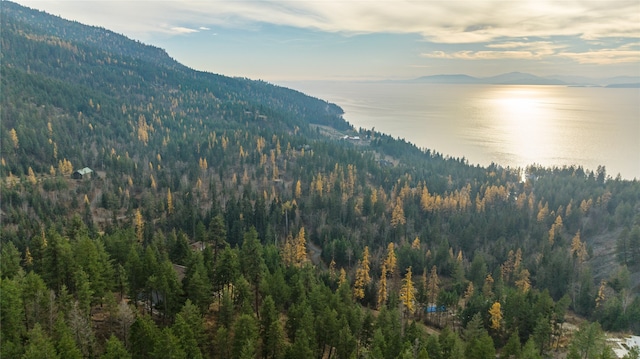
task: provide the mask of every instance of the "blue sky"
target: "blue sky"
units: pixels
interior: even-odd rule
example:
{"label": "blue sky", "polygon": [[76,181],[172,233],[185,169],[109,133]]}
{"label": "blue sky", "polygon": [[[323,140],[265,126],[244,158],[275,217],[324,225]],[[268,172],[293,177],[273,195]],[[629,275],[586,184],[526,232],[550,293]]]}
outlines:
{"label": "blue sky", "polygon": [[20,4],[84,23],[104,27],[132,38],[166,49],[170,56],[193,68],[233,76],[240,76],[271,81],[322,80],[408,79],[426,75],[464,73],[475,76],[489,76],[512,71],[529,72],[538,75],[560,74],[595,77],[605,77],[625,75],[640,76],[640,1],[547,0],[467,1],[410,1],[398,0],[378,1],[322,0],[266,1],[229,0],[221,1],[98,1],[17,0]]}

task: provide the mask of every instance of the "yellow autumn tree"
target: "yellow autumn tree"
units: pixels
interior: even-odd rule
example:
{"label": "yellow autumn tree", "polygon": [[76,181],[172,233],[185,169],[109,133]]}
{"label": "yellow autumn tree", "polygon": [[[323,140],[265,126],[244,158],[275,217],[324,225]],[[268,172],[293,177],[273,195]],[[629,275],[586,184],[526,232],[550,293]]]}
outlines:
{"label": "yellow autumn tree", "polygon": [[522,292],[526,293],[530,288],[531,287],[530,280],[530,274],[528,270],[524,269],[519,273],[518,278],[515,283],[517,288],[519,288]]}
{"label": "yellow autumn tree", "polygon": [[315,187],[315,191],[317,192],[320,197],[322,197],[323,193],[323,187],[324,189],[323,182],[323,177],[321,173],[319,173],[316,177],[314,181],[313,186]]}
{"label": "yellow autumn tree", "polygon": [[33,265],[33,258],[30,251],[29,247],[26,248],[26,249],[24,262],[26,267],[29,268]]}
{"label": "yellow autumn tree", "polygon": [[347,284],[346,273],[347,272],[343,269],[345,268],[341,268],[340,270],[340,274],[338,283],[339,287],[345,284]]}
{"label": "yellow autumn tree", "polygon": [[302,266],[307,259],[306,247],[306,243],[305,232],[304,227],[301,227],[298,234],[295,239],[295,262],[298,267]]}
{"label": "yellow autumn tree", "polygon": [[395,243],[391,242],[388,244],[387,251],[387,255],[384,262],[385,267],[389,274],[393,274],[394,273],[397,266],[397,260],[394,249],[394,244]]}
{"label": "yellow autumn tree", "polygon": [[141,114],[140,114],[138,118],[137,133],[138,139],[145,145],[147,145],[149,139],[149,135],[148,133],[150,128],[146,121],[145,115]]}
{"label": "yellow autumn tree", "polygon": [[208,164],[206,158],[200,158],[199,161],[199,166],[201,170],[206,171],[208,167]]}
{"label": "yellow autumn tree", "polygon": [[371,199],[371,205],[374,206],[377,202],[378,200],[377,189],[373,188],[371,192],[370,201]]}
{"label": "yellow autumn tree", "polygon": [[420,240],[418,236],[416,236],[416,237],[412,243],[411,248],[416,250],[419,249],[420,249]]}
{"label": "yellow autumn tree", "polygon": [[241,180],[243,185],[247,185],[248,184],[250,180],[247,167],[246,169],[245,167],[243,175]]}
{"label": "yellow autumn tree", "polygon": [[334,259],[332,257],[332,259],[329,265],[329,274],[331,279],[335,279],[335,266],[336,264]]}
{"label": "yellow autumn tree", "polygon": [[573,212],[573,199],[571,199],[565,210],[565,217],[569,217]]}
{"label": "yellow autumn tree", "polygon": [[294,194],[295,198],[301,198],[302,195],[301,182],[299,179],[296,183],[295,190]]}
{"label": "yellow autumn tree", "polygon": [[167,191],[167,209],[169,214],[172,214],[174,209],[173,202],[172,194],[170,188],[168,188]]}
{"label": "yellow autumn tree", "polygon": [[283,261],[285,265],[289,266],[294,264],[295,252],[294,246],[293,243],[294,242],[293,238],[291,234],[289,234],[285,240],[282,251],[282,255]]}
{"label": "yellow autumn tree", "polygon": [[549,204],[545,203],[544,207],[540,206],[537,216],[537,222],[541,222],[545,220],[549,213],[548,205]]}
{"label": "yellow autumn tree", "polygon": [[523,192],[519,194],[516,200],[516,206],[518,210],[521,210],[526,207],[525,206],[527,201],[527,197],[526,193]]}
{"label": "yellow autumn tree", "polygon": [[140,209],[137,209],[135,213],[134,221],[137,239],[140,244],[142,243],[144,236],[144,220],[140,211]]}
{"label": "yellow autumn tree", "polygon": [[31,167],[28,167],[28,172],[27,179],[30,184],[35,185],[37,184],[37,179],[33,170]]}
{"label": "yellow autumn tree", "polygon": [[377,300],[377,304],[378,308],[382,308],[385,303],[386,303],[387,295],[387,281],[386,277],[387,275],[387,271],[385,263],[383,262],[381,271],[381,275],[379,285]]}
{"label": "yellow autumn tree", "polygon": [[570,251],[573,257],[580,263],[585,261],[587,256],[587,252],[585,243],[581,241],[579,229],[578,231],[572,240]]}
{"label": "yellow autumn tree", "polygon": [[475,204],[476,212],[481,213],[485,211],[485,203],[484,199],[481,199],[480,194],[477,194],[475,198]]}
{"label": "yellow autumn tree", "polygon": [[284,245],[282,252],[283,261],[286,265],[290,265],[300,268],[307,261],[306,244],[305,231],[303,226],[299,231],[298,235],[294,238],[289,234],[286,239]]}
{"label": "yellow autumn tree", "polygon": [[223,151],[227,151],[226,150],[228,146],[229,140],[227,136],[225,135],[224,134],[221,138],[221,145],[223,149]]}
{"label": "yellow autumn tree", "polygon": [[421,192],[421,197],[420,201],[421,207],[423,210],[428,212],[433,210],[433,196],[430,194],[426,185],[424,185]]}
{"label": "yellow autumn tree", "polygon": [[498,301],[494,302],[489,311],[490,319],[490,327],[495,330],[499,330],[501,328],[501,324],[503,316],[501,309],[501,305]]}
{"label": "yellow autumn tree", "polygon": [[522,262],[522,250],[519,248],[518,248],[515,254],[514,261],[514,270],[518,270],[519,269]]}
{"label": "yellow autumn tree", "polygon": [[392,213],[391,224],[393,228],[397,228],[400,225],[406,224],[406,220],[403,207],[402,199],[399,196],[396,200],[396,203],[393,209]]}
{"label": "yellow autumn tree", "polygon": [[400,300],[403,304],[408,314],[412,314],[415,310],[415,295],[416,291],[413,284],[412,277],[412,270],[411,266],[407,268],[407,272],[403,280],[399,295]]}
{"label": "yellow autumn tree", "polygon": [[258,153],[262,153],[263,148],[264,148],[266,143],[264,137],[261,136],[256,139],[256,150]]}
{"label": "yellow autumn tree", "polygon": [[485,279],[485,281],[483,285],[482,291],[485,298],[489,298],[493,297],[493,291],[492,293],[493,288],[494,280],[491,274],[488,274]]}
{"label": "yellow autumn tree", "polygon": [[429,277],[427,288],[427,299],[430,305],[436,302],[439,291],[439,287],[440,281],[437,272],[437,267],[433,264]]}
{"label": "yellow autumn tree", "polygon": [[370,275],[369,252],[368,246],[365,246],[362,258],[359,262],[358,267],[356,271],[356,276],[354,286],[354,296],[356,299],[360,299],[364,298],[364,288],[369,284],[371,280]]}
{"label": "yellow autumn tree", "polygon": [[501,265],[501,271],[502,279],[507,283],[511,283],[512,274],[516,274],[520,266],[522,253],[519,248],[516,254],[513,250],[510,250],[507,256],[507,260]]}
{"label": "yellow autumn tree", "polygon": [[558,214],[555,221],[552,225],[549,231],[549,241],[551,245],[553,245],[555,241],[555,237],[558,232],[562,229],[563,225],[562,217]]}
{"label": "yellow autumn tree", "polygon": [[465,304],[470,300],[473,295],[475,291],[474,287],[473,282],[470,281],[464,294],[463,299],[463,300]]}
{"label": "yellow autumn tree", "polygon": [[19,147],[19,141],[17,133],[15,129],[13,127],[10,131],[10,136],[14,149],[18,149]]}
{"label": "yellow autumn tree", "polygon": [[65,176],[71,175],[73,172],[73,167],[70,161],[65,158],[64,159],[59,161],[58,164],[58,169],[61,174]]}

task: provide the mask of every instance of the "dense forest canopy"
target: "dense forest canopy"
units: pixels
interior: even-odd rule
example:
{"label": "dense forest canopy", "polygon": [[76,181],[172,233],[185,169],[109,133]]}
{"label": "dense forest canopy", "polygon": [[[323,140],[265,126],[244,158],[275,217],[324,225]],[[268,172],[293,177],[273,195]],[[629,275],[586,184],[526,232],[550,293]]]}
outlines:
{"label": "dense forest canopy", "polygon": [[[137,42],[104,29],[86,26],[3,1],[1,15],[1,98],[0,358],[308,358],[496,358],[541,358],[560,350],[572,358],[605,358],[613,355],[605,344],[603,330],[640,333],[640,183],[610,177],[603,166],[593,172],[579,167],[510,169],[495,165],[479,167],[371,130],[352,128],[336,105],[270,83],[195,71],[175,62],[163,50]],[[577,315],[582,323],[572,330],[566,322]],[[74,171],[87,167],[93,171],[83,176]]]}

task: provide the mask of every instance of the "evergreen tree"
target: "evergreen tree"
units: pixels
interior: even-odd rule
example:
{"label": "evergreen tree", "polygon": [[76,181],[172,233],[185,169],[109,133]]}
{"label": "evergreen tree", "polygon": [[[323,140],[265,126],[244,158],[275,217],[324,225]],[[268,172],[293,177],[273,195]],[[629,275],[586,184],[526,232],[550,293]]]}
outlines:
{"label": "evergreen tree", "polygon": [[181,346],[188,343],[181,343],[179,338],[173,334],[173,330],[169,327],[166,327],[160,331],[159,330],[158,337],[156,342],[156,346],[152,348],[151,357],[156,358],[186,359],[189,358]]}
{"label": "evergreen tree", "polygon": [[71,247],[68,239],[62,237],[55,230],[49,230],[47,237],[47,244],[43,252],[43,267],[42,276],[48,286],[58,292],[64,283],[67,287],[71,287],[72,275],[75,264],[72,255]]}
{"label": "evergreen tree", "polygon": [[[48,291],[44,282],[40,276],[34,272],[29,272],[21,279],[19,288],[21,289],[21,301],[24,309],[25,325],[25,329],[28,330],[32,329],[37,322],[44,323],[45,308],[47,307]],[[10,283],[3,280],[4,283]],[[2,296],[4,299],[4,291]]]}
{"label": "evergreen tree", "polygon": [[263,250],[262,246],[258,240],[257,231],[252,227],[246,234],[245,232],[244,241],[240,252],[240,260],[242,272],[252,286],[254,299],[254,310],[256,314],[258,313],[260,296],[259,293],[259,289],[263,276],[265,266],[263,256]]}
{"label": "evergreen tree", "polygon": [[203,259],[201,253],[195,253],[191,255],[190,265],[187,269],[186,277],[183,280],[184,291],[189,299],[199,308],[201,313],[204,314],[208,311],[212,298],[210,285],[207,277],[206,270],[203,263]]}
{"label": "evergreen tree", "polygon": [[258,335],[258,327],[255,319],[251,315],[247,314],[242,314],[236,321],[234,327],[234,331],[232,349],[232,358],[240,358],[244,347],[245,347],[247,342],[256,342]]}
{"label": "evergreen tree", "polygon": [[64,321],[60,315],[56,321],[54,332],[54,340],[57,351],[61,358],[70,359],[80,359],[83,357],[81,352],[77,346],[71,331]]}
{"label": "evergreen tree", "polygon": [[494,346],[493,341],[485,330],[478,338],[475,338],[468,342],[467,347],[465,351],[465,357],[469,359],[494,359],[496,355]]}
{"label": "evergreen tree", "polygon": [[541,359],[542,357],[539,352],[538,347],[538,346],[533,338],[530,338],[522,349],[521,359]]}
{"label": "evergreen tree", "polygon": [[282,355],[284,348],[284,332],[279,320],[279,316],[275,306],[275,304],[271,296],[266,296],[262,304],[260,314],[260,334],[262,345],[262,357],[270,359],[273,358],[278,358]]}
{"label": "evergreen tree", "polygon": [[308,334],[304,330],[300,329],[296,334],[295,339],[292,344],[288,349],[285,356],[286,359],[309,358],[314,357],[314,351],[310,348],[312,348],[312,344],[310,343]]}
{"label": "evergreen tree", "polygon": [[13,243],[14,242],[9,242],[2,245],[2,248],[0,252],[0,276],[3,278],[13,278],[18,272],[20,268],[21,257],[20,253]]}
{"label": "evergreen tree", "polygon": [[223,326],[219,326],[215,334],[214,345],[215,349],[218,354],[217,358],[231,358],[231,354],[232,342],[230,336],[229,338],[230,331],[227,327]]}
{"label": "evergreen tree", "polygon": [[0,357],[6,358],[19,357],[22,349],[21,337],[24,331],[24,326],[23,322],[24,318],[23,302],[21,296],[19,283],[12,279],[2,278],[0,280]]}
{"label": "evergreen tree", "polygon": [[139,316],[131,326],[129,338],[130,350],[133,358],[147,358],[151,357],[154,350],[158,344],[158,342],[162,337],[160,331],[149,316]]}
{"label": "evergreen tree", "polygon": [[516,329],[516,331],[512,333],[503,349],[501,353],[501,358],[512,359],[520,359],[522,351],[520,340],[519,333]]}
{"label": "evergreen tree", "polygon": [[130,353],[127,350],[123,343],[116,337],[112,334],[105,344],[105,349],[104,353],[100,357],[100,359],[131,359],[132,357]]}
{"label": "evergreen tree", "polygon": [[578,353],[579,357],[585,359],[594,359],[599,357],[602,353],[605,346],[605,338],[599,323],[595,322],[595,323],[584,322],[575,333],[569,347],[570,353]]}
{"label": "evergreen tree", "polygon": [[42,328],[38,322],[28,333],[28,339],[25,348],[25,352],[22,357],[22,359],[58,359],[59,357],[54,345]]}
{"label": "evergreen tree", "polygon": [[[464,344],[460,338],[457,333],[453,332],[449,327],[445,327],[441,332],[436,343],[439,350],[434,351],[441,354],[440,358],[445,359],[449,359],[460,358],[464,357]],[[438,357],[436,354],[430,357]]]}
{"label": "evergreen tree", "polygon": [[196,335],[194,333],[189,324],[182,315],[178,314],[174,323],[172,327],[172,332],[175,336],[180,346],[181,353],[182,351],[186,358],[195,359],[201,359],[203,358]]}

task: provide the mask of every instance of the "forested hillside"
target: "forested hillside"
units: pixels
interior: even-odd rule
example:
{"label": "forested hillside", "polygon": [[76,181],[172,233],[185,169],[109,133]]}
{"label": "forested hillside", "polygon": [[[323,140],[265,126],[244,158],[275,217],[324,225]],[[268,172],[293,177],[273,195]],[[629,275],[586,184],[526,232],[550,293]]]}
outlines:
{"label": "forested hillside", "polygon": [[[593,173],[580,167],[511,169],[498,166],[478,167],[370,130],[353,128],[344,120],[339,106],[264,82],[200,72],[177,63],[163,51],[103,29],[90,27],[2,1],[1,26],[0,301],[0,358],[496,358],[541,358],[564,352],[570,358],[607,358],[614,354],[605,346],[603,331],[640,332],[640,183],[610,177],[603,166]],[[569,330],[568,315],[586,319],[576,330]],[[87,167],[94,171],[77,180],[74,171]]]}

